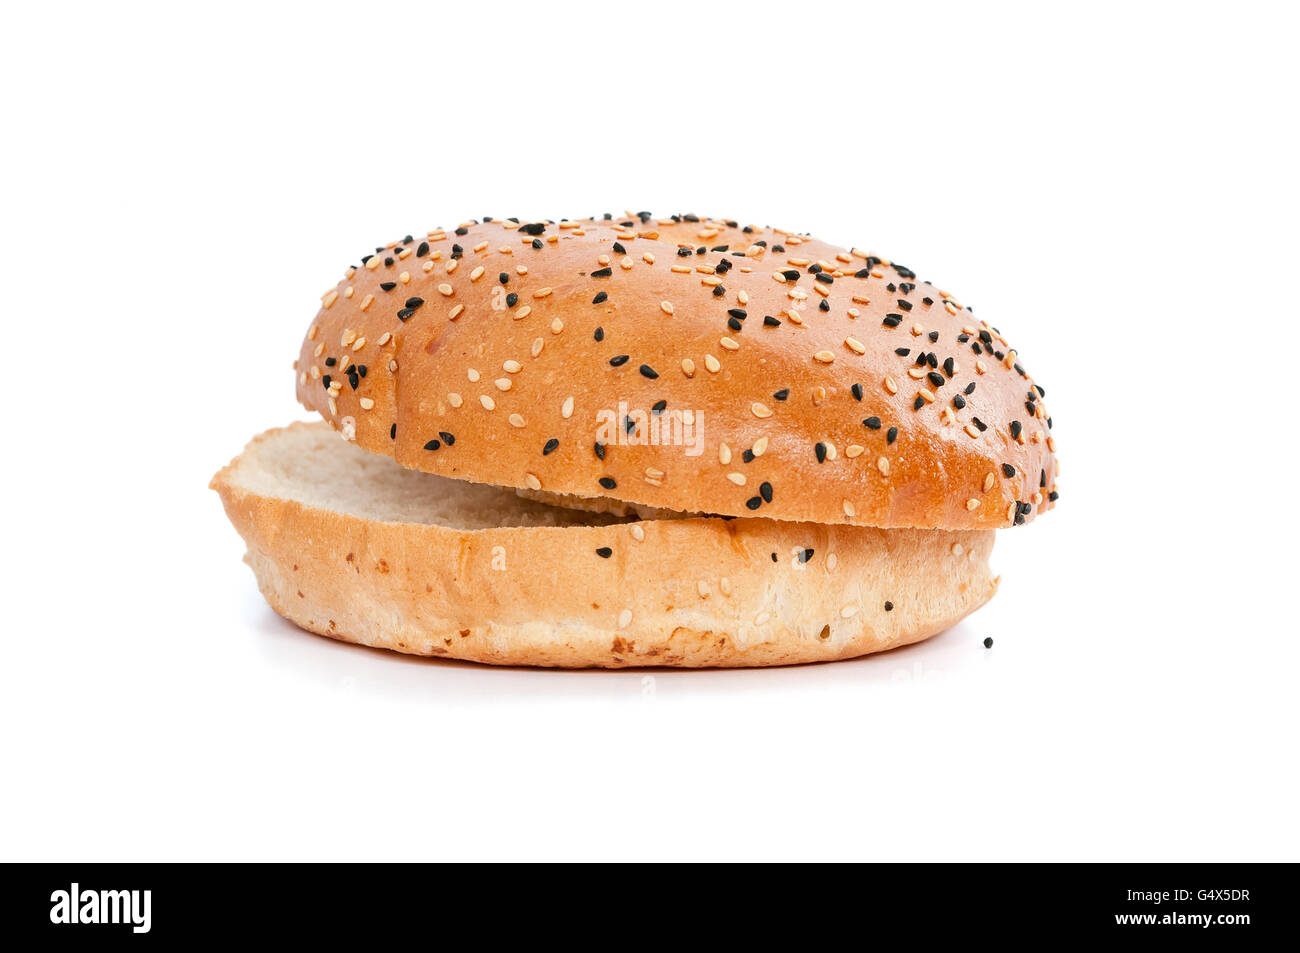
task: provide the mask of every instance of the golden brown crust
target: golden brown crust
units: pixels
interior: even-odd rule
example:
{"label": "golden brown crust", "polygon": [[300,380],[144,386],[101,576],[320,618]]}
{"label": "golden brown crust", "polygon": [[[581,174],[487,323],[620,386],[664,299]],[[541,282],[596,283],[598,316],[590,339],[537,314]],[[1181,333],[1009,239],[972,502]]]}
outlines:
{"label": "golden brown crust", "polygon": [[[299,399],[365,448],[416,469],[469,480],[581,496],[605,496],[665,509],[880,527],[996,528],[1022,522],[1053,504],[1057,464],[1043,397],[999,332],[900,265],[789,233],[715,221],[659,220],[630,216],[612,221],[475,223],[386,246],[327,293],[297,361]],[[689,437],[694,423],[699,456],[662,435]]]}
{"label": "golden brown crust", "polygon": [[[904,645],[943,630],[990,599],[998,584],[988,567],[993,531],[886,530],[752,519],[692,519],[633,522],[591,527],[539,527],[463,531],[413,522],[382,522],[249,491],[241,474],[245,455],[213,477],[213,485],[248,548],[247,558],[271,607],[302,627],[334,638],[411,653],[497,664],[577,667],[778,665],[845,658]],[[272,440],[279,431],[270,431],[254,442]]]}

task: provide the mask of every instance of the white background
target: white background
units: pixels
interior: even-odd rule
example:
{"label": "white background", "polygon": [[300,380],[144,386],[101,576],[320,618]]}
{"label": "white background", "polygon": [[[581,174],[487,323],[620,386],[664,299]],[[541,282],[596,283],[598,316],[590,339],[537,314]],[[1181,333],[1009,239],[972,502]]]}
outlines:
{"label": "white background", "polygon": [[[1295,15],[1290,4],[637,5],[608,3],[522,5],[16,5],[5,14],[3,183],[4,599],[0,661],[0,856],[5,859],[430,858],[1299,859],[1296,394],[1300,388]],[[255,432],[299,417],[290,365],[322,292],[371,245],[475,216],[573,217],[629,208],[738,217],[878,250],[938,281],[1007,333],[1048,392],[1063,466],[1061,506],[1024,528],[998,534],[999,596],[968,621],[923,645],[859,661],[784,670],[644,673],[506,670],[415,660],[334,643],[297,631],[266,608],[208,480]]]}

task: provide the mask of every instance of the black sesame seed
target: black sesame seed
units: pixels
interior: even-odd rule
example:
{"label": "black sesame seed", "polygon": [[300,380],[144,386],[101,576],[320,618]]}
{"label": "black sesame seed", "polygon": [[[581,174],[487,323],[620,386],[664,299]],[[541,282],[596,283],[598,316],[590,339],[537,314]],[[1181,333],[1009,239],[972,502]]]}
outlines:
{"label": "black sesame seed", "polygon": [[337,359],[333,357],[327,357],[324,362],[327,367],[334,367],[337,363]]}
{"label": "black sesame seed", "polygon": [[531,247],[536,250],[541,250],[544,246],[543,242],[539,239],[534,239],[531,243]]}
{"label": "black sesame seed", "polygon": [[764,325],[768,327],[775,327],[780,326],[781,322],[776,318],[770,315],[764,316]]}
{"label": "black sesame seed", "polygon": [[822,299],[819,304],[819,310],[825,312],[830,312],[830,305],[828,299]]}
{"label": "black sesame seed", "polygon": [[456,439],[454,435],[448,432],[439,432],[439,435],[443,442],[449,446],[454,445]]}
{"label": "black sesame seed", "polygon": [[387,292],[391,290],[396,287],[396,282],[382,282],[380,285],[381,289]]}
{"label": "black sesame seed", "polygon": [[609,364],[615,367],[619,367],[626,363],[629,359],[628,355],[624,354],[622,355],[617,355],[609,360]]}
{"label": "black sesame seed", "polygon": [[606,291],[602,291],[597,293],[592,302],[594,304],[600,304],[606,301],[608,297]]}
{"label": "black sesame seed", "polygon": [[595,550],[596,554],[602,558],[610,558],[612,554],[612,549],[609,547],[600,547]]}
{"label": "black sesame seed", "polygon": [[743,309],[739,308],[733,308],[728,310],[728,314],[732,317],[741,320],[745,320],[747,316],[747,312]]}
{"label": "black sesame seed", "polygon": [[1001,470],[1005,478],[1011,478],[1015,476],[1015,469],[1013,465],[1005,463],[1001,465]]}
{"label": "black sesame seed", "polygon": [[893,601],[886,601],[884,604],[884,611],[888,612],[892,611],[894,607]]}
{"label": "black sesame seed", "polygon": [[906,347],[901,347],[894,349],[897,356],[905,357],[910,354],[910,348]]}
{"label": "black sesame seed", "polygon": [[925,405],[926,401],[919,394],[915,399],[913,405],[914,410],[919,410]]}
{"label": "black sesame seed", "polygon": [[797,281],[801,273],[793,269],[783,271],[783,276],[790,281]]}
{"label": "black sesame seed", "polygon": [[417,297],[409,297],[405,303],[405,307],[412,310],[417,309],[423,305],[424,299]]}
{"label": "black sesame seed", "polygon": [[655,379],[659,377],[658,372],[648,365],[644,364],[639,367],[641,375],[649,379]]}
{"label": "black sesame seed", "polygon": [[891,427],[887,432],[887,444],[892,445],[898,437],[898,427]]}
{"label": "black sesame seed", "polygon": [[773,490],[772,485],[768,482],[765,481],[759,485],[759,492],[763,500],[768,503],[771,503],[773,498]]}
{"label": "black sesame seed", "polygon": [[604,460],[606,455],[606,445],[597,441],[594,445],[594,452],[596,457],[601,460]]}
{"label": "black sesame seed", "polygon": [[755,496],[746,500],[746,507],[750,510],[757,510],[761,505],[763,501],[760,497]]}
{"label": "black sesame seed", "polygon": [[813,548],[805,548],[797,556],[799,562],[805,564],[810,561],[815,551]]}
{"label": "black sesame seed", "polygon": [[854,383],[850,388],[852,396],[859,402],[863,399],[863,389],[861,383]]}
{"label": "black sesame seed", "polygon": [[983,644],[986,649],[988,649],[992,647],[994,643],[993,637],[987,637],[983,640]]}
{"label": "black sesame seed", "polygon": [[545,444],[542,451],[543,456],[548,455],[554,451],[559,445],[559,440],[556,438],[550,438]]}
{"label": "black sesame seed", "polygon": [[976,383],[973,381],[971,381],[964,390],[964,394],[968,395],[972,394],[976,388]]}
{"label": "black sesame seed", "polygon": [[1023,429],[1020,421],[1016,420],[1011,422],[1010,427],[1010,432],[1013,439],[1018,439]]}
{"label": "black sesame seed", "polygon": [[814,447],[816,459],[820,463],[824,463],[827,456],[827,448],[825,444],[821,442],[817,442]]}
{"label": "black sesame seed", "polygon": [[613,248],[616,253],[621,255],[626,253],[626,249],[620,242],[616,242],[613,244]]}
{"label": "black sesame seed", "polygon": [[667,399],[661,399],[652,405],[652,412],[656,414],[662,414],[667,406]]}
{"label": "black sesame seed", "polygon": [[778,401],[785,401],[789,395],[789,388],[784,388],[773,393],[774,399]]}
{"label": "black sesame seed", "polygon": [[433,439],[424,444],[424,449],[428,451],[435,451],[439,449],[441,445],[439,440]]}
{"label": "black sesame seed", "polygon": [[870,416],[862,421],[863,425],[869,429],[878,430],[882,426],[882,422],[878,416]]}
{"label": "black sesame seed", "polygon": [[738,332],[742,330],[743,326],[741,321],[733,317],[728,319],[728,327],[733,331]]}
{"label": "black sesame seed", "polygon": [[422,257],[428,253],[430,249],[429,242],[421,242],[417,249],[416,254],[417,257]]}
{"label": "black sesame seed", "polygon": [[752,462],[755,458],[755,456],[752,449],[746,449],[742,454],[742,461],[747,464]]}
{"label": "black sesame seed", "polygon": [[902,320],[902,316],[897,314],[889,314],[882,320],[882,325],[893,328],[899,326]]}
{"label": "black sesame seed", "polygon": [[945,382],[943,375],[935,371],[931,371],[926,375],[930,383],[937,388],[942,386]]}
{"label": "black sesame seed", "polygon": [[396,434],[396,425],[397,424],[393,423],[390,428],[390,440],[395,440]]}
{"label": "black sesame seed", "polygon": [[509,281],[509,272],[500,272],[498,276],[499,283],[503,285],[507,284]]}
{"label": "black sesame seed", "polygon": [[612,270],[609,266],[599,269],[592,272],[591,275],[594,278],[601,278],[610,277],[612,274]]}
{"label": "black sesame seed", "polygon": [[966,399],[961,395],[959,394],[954,396],[952,403],[955,408],[959,410],[964,408],[966,405]]}
{"label": "black sesame seed", "polygon": [[519,232],[535,236],[543,234],[546,227],[545,223],[532,223],[521,226],[518,230]]}
{"label": "black sesame seed", "polygon": [[615,489],[617,485],[614,479],[609,477],[601,477],[598,481],[603,488],[607,490],[611,490]]}
{"label": "black sesame seed", "polygon": [[519,295],[512,292],[507,294],[506,298],[507,308],[514,308],[518,302]]}
{"label": "black sesame seed", "polygon": [[897,302],[897,306],[904,311],[908,311],[912,310],[913,305],[909,302],[900,298]]}
{"label": "black sesame seed", "polygon": [[599,342],[603,341],[604,337],[604,332],[603,327],[598,326],[593,333],[594,340]]}

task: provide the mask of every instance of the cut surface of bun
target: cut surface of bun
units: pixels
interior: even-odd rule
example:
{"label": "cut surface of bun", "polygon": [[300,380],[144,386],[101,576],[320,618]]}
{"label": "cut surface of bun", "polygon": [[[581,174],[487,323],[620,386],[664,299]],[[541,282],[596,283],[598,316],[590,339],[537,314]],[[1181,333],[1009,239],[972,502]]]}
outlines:
{"label": "cut surface of bun", "polygon": [[326,292],[296,361],[298,398],[359,446],[416,470],[483,484],[522,488],[545,498],[604,499],[659,510],[886,528],[992,529],[1022,523],[1054,504],[1057,469],[1045,394],[999,331],[900,263],[788,232],[690,216],[661,219],[638,213],[609,220],[473,222],[388,244],[367,257]]}
{"label": "cut surface of bun", "polygon": [[512,490],[416,472],[340,439],[326,424],[297,424],[260,435],[212,481],[241,537],[261,591],[275,611],[304,628],[333,638],[415,654],[506,665],[580,667],[777,665],[847,658],[915,642],[948,627],[990,599],[998,585],[988,566],[994,531],[896,530],[752,518],[686,517],[647,520],[555,506],[522,498]]}

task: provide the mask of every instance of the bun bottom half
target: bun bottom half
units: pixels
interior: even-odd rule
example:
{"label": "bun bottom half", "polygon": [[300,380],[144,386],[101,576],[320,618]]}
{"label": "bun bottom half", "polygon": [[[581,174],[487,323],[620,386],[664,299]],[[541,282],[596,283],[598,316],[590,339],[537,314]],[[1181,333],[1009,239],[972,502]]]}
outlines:
{"label": "bun bottom half", "polygon": [[242,539],[261,592],[274,610],[303,628],[335,639],[407,653],[503,665],[618,668],[643,666],[728,667],[781,665],[850,658],[915,642],[948,628],[992,598],[998,582],[988,566],[995,531],[893,530],[741,518],[693,517],[647,519],[563,508],[520,497],[513,490],[415,472],[343,441],[325,423],[299,424],[263,433],[211,481]]}

